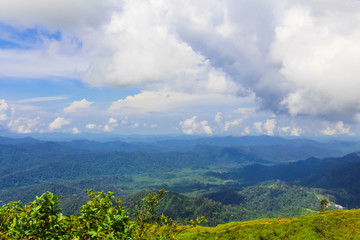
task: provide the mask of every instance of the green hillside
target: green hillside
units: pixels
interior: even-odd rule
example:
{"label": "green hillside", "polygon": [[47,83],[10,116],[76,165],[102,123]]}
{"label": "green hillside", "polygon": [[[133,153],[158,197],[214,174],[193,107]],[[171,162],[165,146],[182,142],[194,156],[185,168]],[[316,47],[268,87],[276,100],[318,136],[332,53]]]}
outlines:
{"label": "green hillside", "polygon": [[[327,198],[334,199],[330,195],[323,196],[321,190],[290,185],[280,181],[266,181],[250,187],[247,187],[239,191],[227,188],[217,188],[202,194],[195,197],[190,197],[174,192],[169,192],[162,197],[157,210],[180,223],[187,218],[194,219],[199,216],[204,216],[207,220],[206,226],[211,226],[236,221],[244,221],[264,218],[293,217],[316,213],[320,204],[320,199]],[[137,201],[147,195],[146,191],[142,191],[138,193],[121,197],[125,207],[132,209]]]}
{"label": "green hillside", "polygon": [[316,214],[293,218],[263,219],[245,222],[234,222],[214,227],[203,227],[189,228],[177,236],[177,239],[264,239],[360,239],[360,210],[347,210],[345,211],[328,211]]}
{"label": "green hillside", "polygon": [[[358,174],[360,167],[360,154],[357,152],[340,157],[330,157],[323,159],[313,157],[305,160],[293,161],[292,157],[302,157],[290,148],[295,146],[300,152],[307,149],[309,144],[313,144],[324,150],[339,145],[339,149],[357,148],[358,143],[316,143],[305,140],[289,140],[274,138],[261,137],[259,138],[241,138],[205,139],[197,141],[176,141],[129,144],[119,141],[109,144],[99,144],[91,141],[45,142],[28,139],[10,141],[11,144],[0,144],[0,206],[12,201],[29,202],[46,191],[50,191],[61,198],[62,213],[67,216],[80,212],[80,206],[86,202],[86,188],[95,191],[112,191],[125,202],[135,202],[139,191],[145,189],[158,190],[164,188],[171,192],[164,197],[159,206],[164,214],[177,221],[204,216],[208,219],[207,226],[214,226],[234,221],[245,221],[263,218],[292,217],[316,213],[320,199],[326,198],[349,209],[359,207],[360,198]],[[178,144],[184,146],[175,151]]]}
{"label": "green hillside", "polygon": [[96,193],[88,191],[88,199],[78,214],[67,216],[61,214],[58,198],[48,191],[27,205],[18,202],[14,202],[0,207],[0,239],[359,239],[360,233],[360,210],[329,211],[293,218],[263,219],[245,222],[234,222],[214,227],[204,227],[198,226],[206,220],[202,217],[181,222],[175,221],[161,213],[163,209],[156,209],[161,197],[166,191],[162,190],[155,195],[149,190],[145,195],[136,205],[134,209],[130,211],[123,207],[120,200],[116,200],[111,192],[106,193],[102,192]]}

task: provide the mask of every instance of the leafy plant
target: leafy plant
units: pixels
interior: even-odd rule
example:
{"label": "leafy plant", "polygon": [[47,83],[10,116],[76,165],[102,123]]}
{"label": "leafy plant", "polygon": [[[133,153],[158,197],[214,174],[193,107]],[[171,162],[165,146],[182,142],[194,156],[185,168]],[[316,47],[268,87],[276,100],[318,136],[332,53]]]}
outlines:
{"label": "leafy plant", "polygon": [[320,201],[320,205],[319,210],[320,212],[324,211],[328,208],[329,204],[330,203],[328,199],[323,199]]}
{"label": "leafy plant", "polygon": [[[29,204],[25,205],[20,202],[13,202],[5,205],[0,208],[0,239],[172,239],[187,228],[187,226],[182,226],[163,214],[158,214],[155,208],[159,202],[162,195],[168,192],[163,189],[156,194],[148,190],[147,196],[137,203],[136,208],[133,212],[134,220],[132,222],[127,210],[122,206],[120,200],[114,197],[112,192],[96,192],[88,191],[88,202],[82,206],[79,214],[68,216],[63,216],[59,207],[58,196],[54,196],[50,191],[45,193]],[[203,217],[195,220],[187,220],[187,224],[192,227],[196,226],[206,221]]]}
{"label": "leafy plant", "polygon": [[0,216],[1,222],[0,229],[1,231],[0,236],[8,238],[18,239],[19,238],[28,239],[32,238],[51,239],[63,233],[63,227],[62,221],[64,218],[61,213],[61,209],[57,206],[59,205],[58,196],[54,196],[51,192],[46,192],[40,197],[36,197],[36,200],[26,205],[25,205],[20,202],[12,202],[0,208]]}
{"label": "leafy plant", "polygon": [[[173,239],[180,233],[186,229],[186,226],[178,224],[177,222],[163,214],[157,214],[156,207],[159,203],[162,196],[169,191],[162,189],[155,195],[152,191],[147,190],[148,195],[143,198],[137,202],[133,213],[135,219],[135,223],[136,233],[135,235],[136,239]],[[186,219],[183,223],[190,227],[195,227],[207,221],[204,217],[199,217],[196,219]]]}

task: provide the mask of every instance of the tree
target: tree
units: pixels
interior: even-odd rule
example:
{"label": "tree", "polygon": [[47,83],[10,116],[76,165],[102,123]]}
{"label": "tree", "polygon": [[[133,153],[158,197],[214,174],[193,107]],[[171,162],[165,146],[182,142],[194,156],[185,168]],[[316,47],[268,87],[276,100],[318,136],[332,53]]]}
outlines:
{"label": "tree", "polygon": [[320,201],[320,205],[319,210],[320,212],[325,211],[328,207],[330,203],[328,199],[323,199]]}
{"label": "tree", "polygon": [[[68,216],[63,216],[59,207],[58,196],[54,196],[50,191],[45,193],[29,204],[25,205],[20,202],[13,202],[5,205],[0,208],[0,239],[172,239],[187,227],[180,225],[168,217],[157,213],[155,209],[160,200],[160,197],[167,192],[163,189],[156,194],[152,192],[148,191],[148,195],[138,202],[133,212],[134,220],[132,222],[127,209],[122,207],[120,199],[115,199],[112,192],[105,193],[101,192],[96,193],[88,191],[89,198],[86,204],[82,206],[79,214]],[[207,220],[202,217],[195,220],[187,220],[186,223],[193,227]]]}

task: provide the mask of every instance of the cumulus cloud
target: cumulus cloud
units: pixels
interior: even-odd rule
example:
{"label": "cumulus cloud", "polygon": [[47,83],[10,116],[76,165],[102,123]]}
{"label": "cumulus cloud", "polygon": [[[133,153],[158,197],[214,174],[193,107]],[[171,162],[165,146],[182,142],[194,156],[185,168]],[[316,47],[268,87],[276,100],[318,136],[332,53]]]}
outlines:
{"label": "cumulus cloud", "polygon": [[60,117],[59,117],[54,120],[54,121],[49,124],[49,131],[53,131],[61,129],[62,127],[71,123],[71,121],[67,119]]}
{"label": "cumulus cloud", "polygon": [[25,134],[30,133],[39,132],[43,132],[43,123],[42,125],[39,117],[35,118],[28,118],[22,117],[20,118],[13,119],[9,121],[8,126],[9,131],[17,133]]}
{"label": "cumulus cloud", "polygon": [[9,115],[11,110],[10,111],[10,107],[9,105],[4,99],[0,99],[0,122],[8,120]]}
{"label": "cumulus cloud", "polygon": [[108,121],[108,124],[115,125],[117,125],[118,120],[112,117],[110,117]]}
{"label": "cumulus cloud", "polygon": [[210,135],[213,134],[213,131],[211,127],[209,126],[208,121],[204,120],[199,122],[197,120],[197,116],[193,116],[193,117],[180,122],[179,125],[181,126],[183,133],[191,135],[195,135],[206,134]]}
{"label": "cumulus cloud", "polygon": [[223,113],[221,112],[217,112],[216,117],[215,115],[214,121],[218,123],[222,123],[223,119],[223,115],[222,117]]}
{"label": "cumulus cloud", "polygon": [[360,60],[358,56],[360,52],[360,29],[352,27],[360,24],[358,13],[360,9],[360,2],[351,0],[341,1],[333,0],[329,1],[304,1],[286,9],[279,24],[275,29],[275,38],[271,50],[271,56],[282,65],[280,70],[281,74],[293,89],[287,92],[280,104],[285,109],[293,116],[299,114],[321,116],[339,116],[360,110],[359,105],[360,101],[357,90],[360,86],[360,82],[356,79],[360,72]]}
{"label": "cumulus cloud", "polygon": [[320,132],[325,135],[353,135],[353,134],[350,129],[350,127],[345,127],[344,123],[341,121],[340,121],[336,123],[334,127],[329,126],[322,130]]}
{"label": "cumulus cloud", "polygon": [[[357,92],[360,87],[357,77],[360,73],[360,28],[353,27],[360,25],[360,2],[355,0],[253,1],[160,1],[152,0],[136,1],[54,0],[50,2],[45,0],[26,1],[22,0],[0,2],[0,22],[13,27],[18,33],[30,29],[38,31],[39,36],[33,41],[28,42],[10,35],[9,40],[21,44],[21,49],[0,49],[0,75],[14,78],[59,76],[69,78],[78,78],[91,86],[116,88],[133,87],[142,89],[140,93],[113,103],[108,110],[109,115],[126,115],[164,112],[180,107],[182,111],[192,104],[198,107],[208,99],[207,107],[219,112],[218,108],[230,94],[231,101],[246,96],[257,96],[251,100],[263,109],[269,109],[278,114],[285,113],[291,116],[306,116],[324,118],[335,122],[341,120],[347,123],[358,120],[360,112],[360,99]],[[264,123],[256,122],[253,128],[270,135],[274,134],[276,122],[270,121]],[[255,107],[231,106],[246,115],[256,114]],[[76,102],[64,109],[66,113],[75,113]],[[293,127],[285,132],[296,135],[302,131]],[[84,99],[77,103],[78,107],[89,102]],[[0,120],[9,116],[0,112]],[[54,32],[60,36],[54,37]]]}
{"label": "cumulus cloud", "polygon": [[231,127],[234,127],[240,125],[243,121],[243,119],[235,119],[231,121],[226,121],[224,125],[224,130],[225,132],[229,131],[230,126]]}
{"label": "cumulus cloud", "polygon": [[[39,106],[23,105],[12,102],[11,105],[4,99],[0,99],[0,120],[1,128],[11,132],[24,134],[29,133],[36,133],[34,132],[40,133],[48,131],[48,127],[45,123],[43,118],[48,119],[51,114],[45,111]],[[34,102],[31,98],[28,102]]]}
{"label": "cumulus cloud", "polygon": [[71,131],[73,134],[79,134],[80,132],[81,131],[77,128],[72,128]]}
{"label": "cumulus cloud", "polygon": [[290,126],[287,126],[283,127],[279,127],[279,130],[282,132],[288,133],[291,129],[291,127]]}
{"label": "cumulus cloud", "polygon": [[168,24],[169,20],[166,13],[168,10],[167,6],[175,7],[168,3],[160,4],[154,1],[124,1],[121,12],[114,13],[109,23],[101,29],[101,33],[95,34],[87,46],[92,49],[89,54],[90,64],[84,81],[95,86],[118,87],[139,86],[151,89],[167,88],[173,90],[189,92],[203,92],[236,93],[238,87],[224,71],[211,65],[207,58],[197,52],[186,42],[182,40]]}
{"label": "cumulus cloud", "polygon": [[64,108],[64,112],[69,113],[77,113],[85,111],[89,109],[93,103],[93,102],[88,101],[85,99],[83,99],[79,101],[75,101],[71,103],[68,107]]}
{"label": "cumulus cloud", "polygon": [[263,133],[263,123],[261,122],[255,122],[254,121],[253,126],[256,132],[261,133]]}
{"label": "cumulus cloud", "polygon": [[299,127],[292,127],[290,134],[292,136],[299,136],[303,133],[305,132]]}
{"label": "cumulus cloud", "polygon": [[268,119],[268,121],[267,119],[263,125],[264,131],[265,129],[265,134],[268,135],[273,136],[274,134],[274,130],[276,127],[276,123],[277,123],[276,119]]}
{"label": "cumulus cloud", "polygon": [[103,131],[106,132],[112,132],[116,129],[115,128],[119,126],[118,121],[116,118],[110,117],[108,120],[107,124],[104,126]]}
{"label": "cumulus cloud", "polygon": [[280,127],[278,128],[280,133],[290,134],[288,135],[292,136],[299,136],[303,133],[305,132],[299,127],[298,127],[293,124],[292,128],[291,126],[286,126]]}
{"label": "cumulus cloud", "polygon": [[250,127],[245,127],[241,135],[249,135],[251,132]]}
{"label": "cumulus cloud", "polygon": [[92,129],[96,128],[96,124],[88,124],[84,127],[88,129]]}
{"label": "cumulus cloud", "polygon": [[107,124],[106,124],[103,129],[104,132],[113,132],[114,130],[115,129],[111,126]]}

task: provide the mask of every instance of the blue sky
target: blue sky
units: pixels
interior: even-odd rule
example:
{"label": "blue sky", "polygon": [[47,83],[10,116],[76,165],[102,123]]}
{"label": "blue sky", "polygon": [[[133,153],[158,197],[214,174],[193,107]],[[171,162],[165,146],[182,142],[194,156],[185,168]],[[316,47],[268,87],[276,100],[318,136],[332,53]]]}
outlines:
{"label": "blue sky", "polygon": [[360,70],[360,2],[356,0],[279,0],[273,1],[259,0],[187,1],[127,0],[123,1],[103,0],[14,0],[0,2],[0,134],[73,134],[78,137],[84,134],[173,134],[202,135],[262,135],[319,137],[326,136],[357,137],[359,133],[360,112],[359,81]]}

